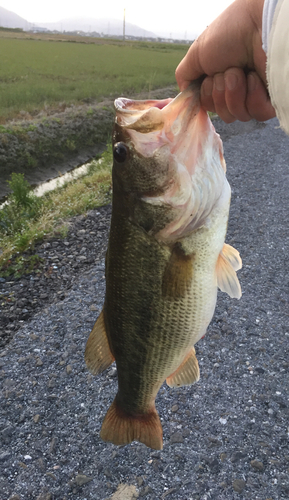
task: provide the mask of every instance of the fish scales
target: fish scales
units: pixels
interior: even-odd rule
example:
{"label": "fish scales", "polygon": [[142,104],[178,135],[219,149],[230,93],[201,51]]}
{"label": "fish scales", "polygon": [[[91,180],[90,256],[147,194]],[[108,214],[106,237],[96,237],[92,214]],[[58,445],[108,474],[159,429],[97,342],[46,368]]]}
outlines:
{"label": "fish scales", "polygon": [[[107,317],[108,329],[111,333],[111,346],[114,357],[118,359],[119,383],[120,392],[133,395],[129,398],[127,410],[144,409],[151,402],[146,400],[146,394],[151,393],[145,389],[155,384],[161,379],[160,385],[166,377],[172,373],[172,361],[174,360],[173,371],[178,367],[182,360],[182,354],[185,343],[187,350],[194,342],[193,336],[195,332],[191,327],[194,322],[197,333],[204,330],[203,317],[211,317],[211,310],[207,311],[208,306],[202,295],[206,295],[206,289],[199,292],[197,288],[191,285],[185,295],[178,298],[163,296],[163,281],[170,258],[170,249],[161,245],[151,237],[142,239],[145,235],[137,235],[138,229],[132,224],[128,224],[124,218],[124,228],[119,217],[116,223],[116,237],[118,244],[107,250],[111,253],[106,277],[107,281],[107,299],[111,310],[115,311],[115,315],[106,314],[106,305],[104,310]],[[114,221],[112,221],[111,234],[114,239]],[[201,262],[195,266],[198,274],[198,267],[202,268]],[[131,280],[132,276],[136,283],[132,288]],[[122,242],[121,235],[125,235],[126,242]],[[133,351],[132,356],[129,360],[129,350]],[[157,304],[157,307],[151,308],[151,304]],[[113,290],[110,289],[110,283],[113,283]],[[120,328],[124,333],[119,335]],[[119,250],[124,248],[124,254]],[[127,374],[134,374],[133,378]],[[124,375],[128,377],[125,382]]]}
{"label": "fish scales", "polygon": [[199,369],[194,346],[205,333],[214,312],[218,287],[233,297],[241,297],[241,289],[235,272],[241,267],[241,260],[237,251],[224,243],[230,203],[230,188],[226,178],[221,142],[208,117],[199,104],[199,88],[192,86],[174,100],[152,101],[134,101],[121,98],[116,101],[116,122],[113,137],[114,158],[112,219],[106,261],[106,294],[103,310],[94,327],[87,342],[85,357],[88,368],[96,375],[116,360],[118,379],[118,392],[103,422],[101,437],[116,444],[124,444],[137,440],[153,448],[162,449],[162,428],[155,406],[155,398],[165,379],[170,386],[188,385],[199,380]]}

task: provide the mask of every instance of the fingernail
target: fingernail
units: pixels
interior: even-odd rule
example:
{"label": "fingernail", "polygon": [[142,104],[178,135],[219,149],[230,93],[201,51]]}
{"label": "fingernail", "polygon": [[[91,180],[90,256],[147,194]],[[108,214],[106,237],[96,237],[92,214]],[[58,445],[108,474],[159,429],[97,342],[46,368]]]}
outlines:
{"label": "fingernail", "polygon": [[251,74],[249,74],[247,79],[248,85],[248,91],[249,93],[253,93],[255,91],[257,82],[256,83],[256,78]]}
{"label": "fingernail", "polygon": [[238,80],[237,76],[233,73],[227,73],[225,77],[225,84],[228,90],[234,90],[235,86],[236,87]]}
{"label": "fingernail", "polygon": [[212,94],[213,86],[213,82],[211,78],[206,78],[203,83],[202,86],[202,90],[204,95],[207,96],[211,96]]}
{"label": "fingernail", "polygon": [[214,84],[215,88],[219,91],[224,91],[225,89],[224,76],[220,74],[221,75],[215,75],[214,78]]}

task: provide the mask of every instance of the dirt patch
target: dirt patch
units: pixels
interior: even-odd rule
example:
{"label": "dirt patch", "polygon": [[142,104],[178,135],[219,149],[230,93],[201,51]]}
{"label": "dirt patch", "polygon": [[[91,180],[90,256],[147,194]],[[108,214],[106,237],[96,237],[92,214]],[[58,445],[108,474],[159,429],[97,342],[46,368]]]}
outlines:
{"label": "dirt patch", "polygon": [[[24,114],[23,120],[14,120],[0,126],[0,200],[10,192],[6,181],[10,178],[12,172],[24,174],[28,182],[33,186],[57,177],[88,161],[103,151],[110,140],[114,117],[113,104],[115,96],[100,103],[90,103],[77,106],[72,106],[61,111],[52,110],[43,111],[33,118]],[[161,99],[169,97],[174,97],[177,93],[176,86],[170,86],[165,88],[130,96],[136,99]]]}

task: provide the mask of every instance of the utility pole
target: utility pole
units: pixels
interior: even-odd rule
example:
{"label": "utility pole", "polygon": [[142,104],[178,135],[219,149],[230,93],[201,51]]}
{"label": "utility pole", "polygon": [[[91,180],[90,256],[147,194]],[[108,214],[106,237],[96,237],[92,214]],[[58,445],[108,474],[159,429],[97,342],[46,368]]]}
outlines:
{"label": "utility pole", "polygon": [[126,10],[124,7],[124,11],[123,24],[123,40],[125,40],[125,10]]}

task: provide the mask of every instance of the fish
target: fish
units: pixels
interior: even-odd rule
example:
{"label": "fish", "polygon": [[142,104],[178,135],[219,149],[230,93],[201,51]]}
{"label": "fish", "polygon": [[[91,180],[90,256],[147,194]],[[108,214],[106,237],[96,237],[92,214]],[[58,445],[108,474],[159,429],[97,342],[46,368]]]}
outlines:
{"label": "fish", "polygon": [[239,252],[225,242],[231,195],[231,190],[227,178],[222,142],[207,113],[200,105],[200,84],[195,82],[173,99],[138,101],[122,97],[115,100],[115,122],[112,137],[113,158],[112,181],[113,188],[111,225],[105,265],[106,291],[103,309],[88,338],[85,350],[86,366],[95,375],[101,373],[115,361],[117,369],[118,391],[103,421],[100,434],[101,439],[122,446],[136,440],[153,449],[163,449],[163,430],[155,404],[156,395],[165,380],[169,387],[191,385],[199,380],[200,372],[194,345],[204,336],[215,311],[218,288],[233,298],[241,298],[241,288],[236,272],[243,266]]}

